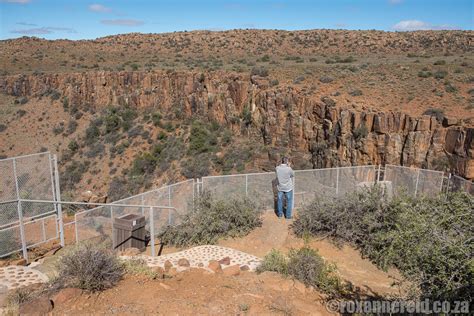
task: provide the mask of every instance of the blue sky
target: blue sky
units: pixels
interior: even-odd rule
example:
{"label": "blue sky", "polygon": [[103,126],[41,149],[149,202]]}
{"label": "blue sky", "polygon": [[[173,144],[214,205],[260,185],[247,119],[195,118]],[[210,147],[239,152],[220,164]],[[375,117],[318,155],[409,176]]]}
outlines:
{"label": "blue sky", "polygon": [[0,39],[28,36],[36,36],[51,39],[63,38],[76,39],[90,39],[108,35],[133,32],[156,33],[188,30],[222,30],[239,28],[278,29],[292,30],[305,29],[373,29],[389,31],[401,31],[435,29],[454,29],[473,30],[473,0],[362,0],[358,1],[340,0],[253,0],[228,1],[210,0],[174,0],[158,0],[154,1],[134,0],[65,0],[61,1],[45,0],[0,0]]}

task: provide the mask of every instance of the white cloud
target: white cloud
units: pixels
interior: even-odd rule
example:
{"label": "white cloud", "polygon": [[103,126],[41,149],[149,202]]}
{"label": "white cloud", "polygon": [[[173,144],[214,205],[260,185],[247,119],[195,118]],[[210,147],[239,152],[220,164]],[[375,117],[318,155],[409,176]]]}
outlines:
{"label": "white cloud", "polygon": [[112,12],[112,9],[103,5],[99,4],[92,4],[88,7],[90,11],[104,13],[108,13]]}
{"label": "white cloud", "polygon": [[18,22],[15,24],[26,26],[37,26],[37,24],[25,22]]}
{"label": "white cloud", "polygon": [[114,19],[112,20],[101,20],[101,23],[107,25],[128,26],[139,26],[144,24],[144,22],[139,20],[129,19]]}
{"label": "white cloud", "polygon": [[31,0],[0,0],[0,2],[11,3],[22,4],[26,4],[31,2]]}
{"label": "white cloud", "polygon": [[457,29],[457,28],[451,25],[445,25],[447,24],[439,25],[435,25],[418,20],[404,20],[399,22],[392,27],[395,31],[407,31],[428,30],[450,30]]}
{"label": "white cloud", "polygon": [[40,28],[19,29],[17,29],[10,31],[11,33],[29,35],[39,35],[50,34],[56,32],[77,33],[77,31],[71,28],[59,27],[38,27]]}

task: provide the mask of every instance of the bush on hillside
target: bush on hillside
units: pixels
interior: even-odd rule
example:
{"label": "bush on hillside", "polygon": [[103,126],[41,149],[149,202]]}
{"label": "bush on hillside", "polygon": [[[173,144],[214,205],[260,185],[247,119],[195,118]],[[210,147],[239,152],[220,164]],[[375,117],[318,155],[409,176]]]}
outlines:
{"label": "bush on hillside", "polygon": [[85,243],[77,246],[66,252],[59,260],[57,265],[58,271],[58,276],[53,282],[53,287],[59,289],[59,288],[74,287],[93,292],[104,290],[113,286],[121,279],[124,271],[124,267],[113,251],[107,249],[102,245],[97,245],[90,243]]}
{"label": "bush on hillside", "polygon": [[225,199],[218,199],[208,192],[204,192],[194,203],[195,210],[183,216],[181,224],[167,228],[160,236],[162,242],[168,244],[180,247],[192,245],[215,244],[221,238],[245,236],[255,228],[261,226],[260,212],[258,210],[257,204],[246,198],[235,198],[229,197]]}
{"label": "bush on hillside", "polygon": [[337,199],[327,198],[320,198],[314,201],[299,213],[292,228],[296,235],[301,236],[305,234],[328,236],[332,239],[351,243],[360,249],[363,255],[369,258],[380,267],[385,268],[393,266],[399,269],[405,278],[417,286],[418,296],[436,299],[472,299],[472,280],[474,276],[474,263],[472,254],[474,250],[472,226],[474,219],[473,197],[463,193],[459,193],[436,197],[398,197],[388,202],[378,186],[366,191],[353,193]]}
{"label": "bush on hillside", "polygon": [[316,250],[305,246],[299,249],[291,249],[287,257],[279,251],[274,249],[268,254],[264,258],[261,264],[257,269],[258,274],[265,271],[276,272],[293,278],[303,283],[307,286],[312,286],[328,294],[333,295],[340,294],[343,290],[340,279],[336,274],[336,269],[334,265],[328,265]]}

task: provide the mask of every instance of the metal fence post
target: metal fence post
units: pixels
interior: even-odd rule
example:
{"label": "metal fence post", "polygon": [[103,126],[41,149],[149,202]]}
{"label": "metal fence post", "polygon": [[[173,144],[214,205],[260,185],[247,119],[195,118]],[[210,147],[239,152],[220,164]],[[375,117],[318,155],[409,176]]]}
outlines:
{"label": "metal fence post", "polygon": [[76,244],[79,243],[79,238],[78,227],[78,223],[77,214],[74,215],[75,225],[74,224],[75,228],[75,232]]}
{"label": "metal fence post", "polygon": [[22,251],[23,257],[28,263],[28,258],[26,241],[25,234],[22,209],[20,193],[19,188],[17,172],[16,163],[16,159],[12,159],[13,167],[13,172],[15,181],[15,185],[17,200],[17,209],[19,222],[20,230],[20,234],[22,246]]}
{"label": "metal fence post", "polygon": [[168,206],[172,207],[171,206],[171,186],[168,186]]}
{"label": "metal fence post", "polygon": [[151,252],[151,256],[154,257],[155,255],[155,242],[154,223],[154,214],[153,207],[150,207],[149,211],[150,225],[150,234]]}
{"label": "metal fence post", "polygon": [[[61,203],[58,203],[57,206],[58,217],[59,221],[60,233],[60,244],[63,248],[65,246],[64,231],[63,218],[62,211],[62,207]],[[59,180],[59,175],[57,163],[57,157],[55,154],[53,157],[54,163],[55,179],[56,197],[57,201],[61,201],[60,187]]]}
{"label": "metal fence post", "polygon": [[[144,205],[144,195],[142,194],[140,195],[141,199],[141,205]],[[144,209],[145,208],[141,207],[141,213],[143,217],[144,215]]]}
{"label": "metal fence post", "polygon": [[[51,185],[53,197],[53,201],[58,202],[55,185],[54,174],[54,165],[52,157],[50,153],[48,156],[49,160],[50,174],[51,181]],[[53,203],[54,210],[57,215],[58,215],[58,205],[57,203]],[[57,231],[60,231],[60,225],[56,224],[55,226],[56,226]],[[58,222],[58,218],[57,217],[56,222]],[[44,220],[43,222],[43,227],[44,225]]]}
{"label": "metal fence post", "polygon": [[248,174],[246,174],[245,177],[245,196],[248,197]]}
{"label": "metal fence post", "polygon": [[418,171],[416,181],[415,188],[415,192],[414,196],[416,197],[417,195],[419,180],[420,173],[420,169],[418,169]]}
{"label": "metal fence post", "polygon": [[338,196],[339,192],[339,167],[337,167],[336,172],[336,196]]}
{"label": "metal fence post", "polygon": [[380,174],[381,170],[381,166],[379,163],[377,173],[376,183],[380,182]]}

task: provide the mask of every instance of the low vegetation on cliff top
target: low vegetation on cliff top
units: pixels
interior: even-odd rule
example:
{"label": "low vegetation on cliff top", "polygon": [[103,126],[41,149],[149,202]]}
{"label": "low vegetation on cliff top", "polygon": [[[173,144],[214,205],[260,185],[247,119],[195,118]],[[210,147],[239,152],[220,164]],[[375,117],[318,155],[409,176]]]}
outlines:
{"label": "low vegetation on cliff top", "polygon": [[168,227],[159,237],[163,243],[180,247],[194,245],[215,244],[220,238],[237,237],[241,237],[246,235],[255,228],[259,227],[262,223],[259,210],[256,203],[247,198],[234,198],[218,199],[209,192],[205,192],[194,202],[195,211],[182,216],[181,223],[175,226]]}
{"label": "low vegetation on cliff top", "polygon": [[357,192],[338,199],[318,198],[299,212],[292,229],[298,237],[307,234],[314,236],[327,236],[337,241],[349,242],[355,246],[367,257],[382,268],[396,267],[408,281],[415,285],[413,295],[435,299],[453,299],[472,300],[474,272],[474,251],[472,223],[474,222],[474,200],[472,196],[464,193],[458,193],[434,197],[418,197],[400,196],[388,201],[380,188],[376,187],[368,191]]}

